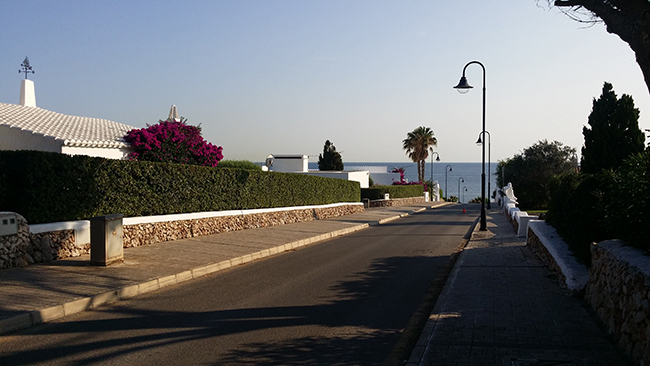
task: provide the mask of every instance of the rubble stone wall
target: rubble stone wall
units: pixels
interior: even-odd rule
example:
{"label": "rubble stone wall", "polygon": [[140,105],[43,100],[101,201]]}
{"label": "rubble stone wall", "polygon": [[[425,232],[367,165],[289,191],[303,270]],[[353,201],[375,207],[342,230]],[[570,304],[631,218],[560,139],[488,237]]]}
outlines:
{"label": "rubble stone wall", "polygon": [[124,235],[124,248],[132,247],[188,238],[215,234],[232,231],[237,231],[246,229],[267,227],[336,217],[365,211],[362,205],[344,205],[344,206],[302,209],[238,215],[197,219],[125,225],[123,229]]}
{"label": "rubble stone wall", "polygon": [[533,230],[529,226],[527,233],[526,245],[531,248],[540,259],[555,275],[558,279],[561,284],[566,284],[566,277],[561,268],[558,264],[556,260]]}
{"label": "rubble stone wall", "polygon": [[424,196],[419,196],[421,197],[400,198],[385,200],[383,199],[370,201],[370,208],[379,207],[396,207],[410,205],[425,202]]}
{"label": "rubble stone wall", "polygon": [[[365,211],[363,205],[356,204],[328,207],[306,208],[258,213],[245,213],[237,215],[186,220],[168,221],[123,226],[124,239],[123,247],[130,247],[153,244],[168,241],[240,230],[273,226],[308,221],[326,219]],[[36,263],[47,262],[63,258],[85,255],[90,253],[90,243],[76,243],[75,229],[44,232],[40,233],[31,233],[27,221],[21,215],[16,215],[18,228],[18,234],[12,235],[0,236],[0,269],[5,269],[25,266]]]}
{"label": "rubble stone wall", "polygon": [[640,365],[650,365],[650,257],[640,250],[625,246],[619,241],[611,240],[592,245],[591,249],[592,257],[592,263],[589,273],[589,281],[586,288],[585,298],[608,329],[616,338],[619,347],[631,355]]}
{"label": "rubble stone wall", "polygon": [[20,215],[16,215],[18,230],[17,235],[0,236],[0,269],[4,269],[16,267],[21,267],[36,263],[47,262],[60,258],[73,257],[88,254],[90,250],[90,244],[79,246],[75,245],[74,230],[62,230],[36,234],[30,233],[27,221]]}

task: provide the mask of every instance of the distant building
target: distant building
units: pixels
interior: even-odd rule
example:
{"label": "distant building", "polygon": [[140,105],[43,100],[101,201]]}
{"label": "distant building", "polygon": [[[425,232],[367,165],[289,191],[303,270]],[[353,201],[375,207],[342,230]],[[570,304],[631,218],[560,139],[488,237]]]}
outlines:
{"label": "distant building", "polygon": [[130,145],[122,139],[128,131],[138,128],[132,126],[104,119],[66,115],[36,107],[33,81],[24,79],[21,86],[20,104],[12,104],[0,103],[0,150],[31,150],[55,152],[71,155],[85,155],[117,159],[124,159],[131,151]]}

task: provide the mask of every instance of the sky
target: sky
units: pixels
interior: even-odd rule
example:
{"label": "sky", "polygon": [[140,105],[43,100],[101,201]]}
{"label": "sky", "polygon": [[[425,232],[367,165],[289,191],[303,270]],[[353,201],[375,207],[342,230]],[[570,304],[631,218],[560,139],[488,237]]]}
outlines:
{"label": "sky", "polygon": [[37,107],[65,114],[108,119],[140,128],[167,118],[172,103],[191,125],[200,125],[206,140],[223,147],[225,159],[263,161],[268,154],[305,154],[316,162],[326,140],[332,141],[345,162],[409,162],[401,144],[407,133],[420,126],[431,127],[438,141],[436,150],[442,162],[481,162],[481,150],[475,143],[482,128],[482,68],[474,63],[467,68],[466,77],[475,88],[463,96],[454,89],[467,62],[478,60],[486,67],[486,129],[491,135],[490,161],[509,158],[540,140],[558,141],[579,151],[583,144],[582,130],[605,81],[612,83],[617,95],[630,94],[641,113],[639,127],[650,130],[650,95],[630,47],[617,36],[607,33],[603,24],[585,28],[542,0],[457,0],[453,1],[413,0],[241,0],[182,1],[62,0],[1,0],[0,11],[0,102],[18,104],[22,74],[17,73],[26,55],[36,73],[28,77],[35,82]]}

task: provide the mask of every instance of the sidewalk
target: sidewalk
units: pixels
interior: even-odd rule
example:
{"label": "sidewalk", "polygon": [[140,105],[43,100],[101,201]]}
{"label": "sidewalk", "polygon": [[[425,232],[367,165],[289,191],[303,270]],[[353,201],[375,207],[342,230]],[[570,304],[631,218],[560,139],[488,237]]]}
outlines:
{"label": "sidewalk", "polygon": [[319,220],[293,224],[232,232],[124,249],[124,262],[107,267],[91,266],[89,255],[58,260],[47,263],[0,271],[0,335],[97,307],[109,303],[141,294],[286,251],[357,231],[433,207],[442,206],[446,202],[428,202],[417,205],[398,207],[372,208],[364,212],[326,220]]}
{"label": "sidewalk", "polygon": [[566,295],[552,274],[516,234],[503,213],[496,209],[487,213],[487,231],[479,231],[477,226],[468,245],[461,254],[433,310],[417,345],[407,365],[445,365],[497,365],[501,366],[546,365],[631,365],[608,340],[587,311],[583,300]]}

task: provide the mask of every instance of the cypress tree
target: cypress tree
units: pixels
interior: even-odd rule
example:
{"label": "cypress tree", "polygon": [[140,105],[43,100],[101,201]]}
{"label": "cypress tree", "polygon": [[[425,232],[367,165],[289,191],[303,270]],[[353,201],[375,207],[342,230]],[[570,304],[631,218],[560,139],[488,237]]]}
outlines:
{"label": "cypress tree", "polygon": [[599,100],[594,99],[591,113],[588,120],[589,127],[583,127],[584,144],[582,148],[581,171],[590,174],[598,173],[603,170],[618,168],[630,155],[642,152],[644,148],[645,136],[638,126],[639,110],[635,108],[633,99],[630,95],[623,94],[619,100],[615,94],[612,84],[605,82]]}

